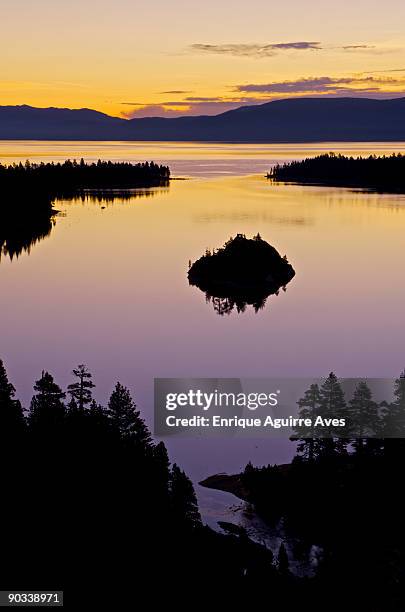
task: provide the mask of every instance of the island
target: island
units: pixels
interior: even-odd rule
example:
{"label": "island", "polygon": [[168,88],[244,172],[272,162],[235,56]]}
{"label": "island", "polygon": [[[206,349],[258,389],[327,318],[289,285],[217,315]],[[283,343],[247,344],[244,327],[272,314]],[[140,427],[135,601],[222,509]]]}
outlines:
{"label": "island", "polygon": [[223,247],[213,251],[207,250],[203,256],[189,266],[188,277],[190,285],[196,286],[206,294],[207,301],[212,301],[216,312],[221,315],[230,313],[235,306],[238,312],[244,312],[248,304],[252,305],[256,312],[264,307],[267,297],[272,294],[277,294],[295,275],[295,271],[285,256],[281,257],[276,249],[264,240],[258,234],[251,239],[247,238],[245,234],[237,234],[235,238],[230,238]]}
{"label": "island", "polygon": [[370,189],[378,192],[399,193],[405,193],[405,154],[393,154],[389,156],[348,157],[340,154],[329,153],[298,161],[294,161],[274,166],[266,177],[272,181],[295,182],[305,184],[359,188]]}

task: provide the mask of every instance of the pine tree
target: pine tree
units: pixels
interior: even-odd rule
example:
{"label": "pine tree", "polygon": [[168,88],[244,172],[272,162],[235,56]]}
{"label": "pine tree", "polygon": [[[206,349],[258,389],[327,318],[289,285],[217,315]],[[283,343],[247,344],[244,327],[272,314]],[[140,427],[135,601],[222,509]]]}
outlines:
{"label": "pine tree", "polygon": [[372,400],[372,393],[368,385],[364,382],[360,382],[356,387],[352,398],[349,403],[349,407],[347,412],[350,423],[349,427],[350,437],[356,438],[353,445],[357,453],[362,453],[366,449],[365,438],[374,437],[378,437],[380,430],[380,421],[377,403]]}
{"label": "pine tree", "polygon": [[25,426],[25,422],[22,408],[20,402],[14,398],[15,394],[15,387],[9,382],[5,368],[2,360],[0,360],[0,436],[6,440],[20,434]]}
{"label": "pine tree", "polygon": [[170,470],[170,463],[166,447],[164,442],[160,442],[152,448],[153,467],[153,483],[161,499],[160,504],[164,503],[167,506],[169,499],[169,490],[171,473]]}
{"label": "pine tree", "polygon": [[[320,388],[321,408],[320,412],[322,417],[330,419],[338,419],[347,417],[346,404],[342,388],[335,374],[331,372]],[[324,438],[320,440],[321,454],[324,456],[331,456],[337,453],[344,454],[347,444],[347,439],[341,436],[348,435],[346,429],[337,429],[332,426],[324,429]],[[339,436],[336,441],[333,438]]]}
{"label": "pine tree", "polygon": [[31,427],[39,427],[43,430],[61,425],[63,421],[65,413],[65,407],[63,401],[65,394],[61,389],[54,381],[52,375],[43,370],[41,377],[34,385],[34,389],[37,393],[33,397],[31,402],[29,418],[29,423]]}
{"label": "pine tree", "polygon": [[123,437],[131,437],[131,440],[141,447],[146,448],[151,446],[152,440],[151,435],[144,421],[140,416],[140,412],[138,411],[129,391],[129,390],[118,382],[117,383],[108,403],[107,413],[113,424]]}
{"label": "pine tree", "polygon": [[92,375],[84,364],[80,364],[77,368],[73,370],[73,375],[79,380],[76,382],[68,385],[68,392],[71,396],[71,399],[76,401],[78,410],[82,411],[85,407],[91,403],[92,399],[92,390],[95,386],[91,379],[92,379]]}
{"label": "pine tree", "polygon": [[175,464],[173,464],[170,481],[171,506],[174,520],[178,525],[188,528],[194,528],[201,525],[201,517],[198,508],[197,500],[192,482],[185,473]]}
{"label": "pine tree", "polygon": [[405,438],[405,370],[397,380],[396,378],[394,389],[394,401],[383,409],[383,436],[390,438]]}
{"label": "pine tree", "polygon": [[166,484],[166,488],[168,488],[170,476],[170,463],[167,450],[163,440],[153,447],[153,456],[156,467],[162,481]]}
{"label": "pine tree", "polygon": [[310,419],[312,424],[308,427],[304,425],[294,427],[294,436],[290,439],[299,441],[297,448],[298,454],[308,461],[313,461],[317,458],[319,447],[316,439],[317,433],[315,423],[316,418],[320,412],[322,400],[318,384],[311,384],[310,388],[305,392],[304,397],[298,400],[299,411],[298,418]]}

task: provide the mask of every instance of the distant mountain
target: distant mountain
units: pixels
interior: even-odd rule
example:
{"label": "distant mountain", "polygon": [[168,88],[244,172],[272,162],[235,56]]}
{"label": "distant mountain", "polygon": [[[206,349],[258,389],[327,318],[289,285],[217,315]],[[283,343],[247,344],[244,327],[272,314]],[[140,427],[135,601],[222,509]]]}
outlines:
{"label": "distant mountain", "polygon": [[259,105],[242,107],[214,116],[200,116],[196,117],[121,119],[88,109],[75,110],[54,108],[35,108],[28,106],[0,106],[0,139],[88,140],[140,140],[274,142],[359,141],[386,141],[405,140],[405,98],[382,100],[359,98],[301,98],[275,101]]}
{"label": "distant mountain", "polygon": [[73,110],[64,108],[36,108],[25,105],[20,106],[0,106],[0,139],[71,140],[89,139],[90,140],[117,139],[117,131],[121,125],[126,125],[128,121],[118,118],[109,116],[103,113],[88,109]]}

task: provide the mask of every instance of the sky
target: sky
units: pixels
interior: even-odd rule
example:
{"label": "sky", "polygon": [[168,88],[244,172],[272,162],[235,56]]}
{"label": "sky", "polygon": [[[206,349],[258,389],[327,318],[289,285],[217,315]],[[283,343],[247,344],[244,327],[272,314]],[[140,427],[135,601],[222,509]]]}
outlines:
{"label": "sky", "polygon": [[2,0],[0,28],[0,105],[27,104],[40,107],[92,108],[112,115],[125,117],[215,114],[241,106],[294,96],[343,96],[392,97],[405,96],[405,0],[277,0],[149,0],[145,1],[133,0]]}

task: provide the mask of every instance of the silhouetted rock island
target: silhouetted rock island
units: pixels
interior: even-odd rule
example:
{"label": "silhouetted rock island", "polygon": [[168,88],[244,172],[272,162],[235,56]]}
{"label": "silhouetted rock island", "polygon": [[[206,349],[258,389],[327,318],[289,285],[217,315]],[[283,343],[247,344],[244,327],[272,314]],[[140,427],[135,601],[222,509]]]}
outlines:
{"label": "silhouetted rock island", "polygon": [[188,274],[189,283],[204,291],[208,301],[212,301],[214,308],[218,314],[229,314],[235,306],[238,312],[243,312],[249,304],[253,306],[256,312],[263,307],[268,296],[272,294],[277,294],[280,288],[284,288],[296,273],[285,256],[281,257],[277,250],[265,241],[257,234],[253,239],[249,239],[243,234],[237,234],[235,238],[230,238],[223,247],[212,252],[207,250],[205,254],[191,265]]}

